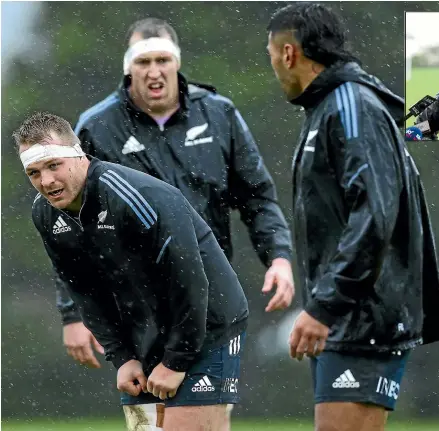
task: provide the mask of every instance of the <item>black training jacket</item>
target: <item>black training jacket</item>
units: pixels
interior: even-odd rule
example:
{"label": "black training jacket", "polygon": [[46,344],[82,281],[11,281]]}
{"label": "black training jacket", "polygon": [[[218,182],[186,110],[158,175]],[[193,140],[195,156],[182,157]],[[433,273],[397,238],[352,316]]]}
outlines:
{"label": "black training jacket", "polygon": [[[150,117],[135,106],[130,99],[127,89],[131,78],[126,78],[119,90],[81,115],[75,129],[86,152],[102,160],[121,164],[150,174],[178,188],[210,227],[229,260],[232,258],[232,243],[230,233],[230,209],[239,209],[242,220],[248,228],[254,248],[265,265],[269,266],[274,258],[283,257],[291,260],[292,249],[290,232],[278,203],[275,185],[264,163],[257,146],[244,120],[231,101],[217,94],[213,87],[188,84],[184,76],[179,73],[180,109],[161,127]],[[75,305],[63,291],[62,283],[57,282],[58,306],[65,324],[80,320]]]}
{"label": "black training jacket", "polygon": [[178,189],[141,172],[129,168],[91,158],[79,222],[66,212],[56,209],[44,198],[37,198],[33,207],[33,219],[55,268],[78,307],[83,321],[104,348],[106,356],[117,368],[133,357],[141,360],[147,373],[161,361],[169,368],[178,371],[186,371],[196,358],[202,347],[211,347],[226,343],[245,329],[248,313],[247,301],[237,277],[207,224],[194,210]]}
{"label": "black training jacket", "polygon": [[408,349],[418,344],[439,340],[439,281],[434,242],[424,191],[416,166],[408,152],[398,126],[403,126],[404,101],[392,93],[376,78],[367,74],[354,62],[327,68],[293,103],[305,108],[306,116],[293,161],[293,209],[294,239],[297,250],[300,281],[305,293],[304,307],[307,312],[331,328],[326,350],[352,350],[392,351],[399,349]]}

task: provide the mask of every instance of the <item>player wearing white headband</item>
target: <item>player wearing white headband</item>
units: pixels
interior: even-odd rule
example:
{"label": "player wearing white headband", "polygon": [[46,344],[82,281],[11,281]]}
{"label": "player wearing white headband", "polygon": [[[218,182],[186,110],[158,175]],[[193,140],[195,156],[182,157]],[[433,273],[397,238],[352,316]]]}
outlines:
{"label": "player wearing white headband", "polygon": [[[48,113],[37,113],[27,119],[14,134],[23,167],[31,182],[43,198],[35,199],[32,211],[32,218],[54,267],[73,297],[88,328],[104,348],[106,357],[117,369],[117,388],[132,399],[125,411],[129,430],[155,431],[163,427],[163,431],[216,431],[222,428],[228,404],[238,402],[237,384],[240,377],[240,354],[244,345],[248,313],[247,301],[238,279],[208,225],[175,187],[144,173],[116,164],[104,162],[84,154],[73,131],[64,119]],[[158,400],[165,404],[164,411],[156,406]]]}
{"label": "player wearing white headband", "polygon": [[[238,210],[247,227],[256,252],[267,270],[262,293],[276,292],[267,302],[266,312],[284,309],[290,305],[294,292],[290,260],[292,251],[289,229],[278,203],[275,186],[246,123],[231,101],[219,95],[213,87],[189,82],[180,71],[182,61],[177,34],[169,24],[159,19],[149,18],[132,24],[127,36],[127,50],[119,65],[125,76],[117,91],[81,115],[75,129],[86,152],[99,158],[146,172],[178,188],[209,225],[229,260],[233,256],[230,213],[233,208]],[[90,346],[95,340],[82,324],[77,308],[58,279],[59,304],[64,326],[64,342],[73,357],[88,366],[99,366]],[[145,400],[143,396],[136,398],[124,396],[122,400],[128,419],[142,416],[130,414],[140,410],[131,406]],[[203,393],[194,388],[194,394],[200,399]],[[225,390],[232,390],[239,394],[239,385]],[[224,431],[230,426],[228,418],[224,424]]]}
{"label": "player wearing white headband", "polygon": [[81,205],[81,197],[89,162],[81,147],[79,139],[72,131],[68,122],[62,119],[47,117],[46,126],[52,128],[49,134],[43,130],[36,134],[28,132],[25,128],[21,132],[20,157],[24,170],[39,193],[49,201],[56,208],[78,211]]}
{"label": "player wearing white headband", "polygon": [[176,34],[169,34],[170,29],[159,31],[156,36],[145,35],[140,32],[136,32],[131,36],[128,47],[123,60],[123,72],[125,77],[130,76],[130,84],[128,88],[128,92],[135,106],[161,123],[165,122],[179,107],[179,79],[178,72],[181,66],[181,55]]}

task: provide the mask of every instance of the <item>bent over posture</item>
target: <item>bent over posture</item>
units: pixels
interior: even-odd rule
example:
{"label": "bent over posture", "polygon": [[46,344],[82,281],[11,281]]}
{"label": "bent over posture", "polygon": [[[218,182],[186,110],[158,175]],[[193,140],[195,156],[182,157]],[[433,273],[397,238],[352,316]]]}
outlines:
{"label": "bent over posture", "polygon": [[84,323],[104,348],[106,357],[117,369],[117,388],[135,398],[142,392],[165,401],[164,430],[220,430],[227,403],[237,403],[240,360],[248,314],[247,301],[236,275],[208,226],[176,188],[139,171],[86,156],[81,149],[78,139],[66,120],[51,114],[39,113],[29,117],[14,134],[25,171],[39,193],[33,205],[32,217],[55,269],[67,287],[79,310]]}

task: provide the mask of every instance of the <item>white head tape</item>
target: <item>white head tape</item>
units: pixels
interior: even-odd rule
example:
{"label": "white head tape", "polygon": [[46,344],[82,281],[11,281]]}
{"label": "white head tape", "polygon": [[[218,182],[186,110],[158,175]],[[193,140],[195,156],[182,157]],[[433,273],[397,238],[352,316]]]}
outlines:
{"label": "white head tape", "polygon": [[24,151],[19,155],[25,170],[30,164],[54,158],[69,158],[85,156],[85,154],[82,149],[79,143],[78,143],[73,146],[65,145],[47,145],[37,144],[33,145],[28,149]]}
{"label": "white head tape", "polygon": [[176,57],[176,59],[180,65],[181,55],[180,48],[173,42],[169,39],[156,37],[152,37],[150,38],[141,40],[132,45],[126,52],[124,56],[124,61],[123,65],[124,69],[124,75],[128,75],[130,67],[132,63],[138,56],[151,52],[164,51],[169,53]]}

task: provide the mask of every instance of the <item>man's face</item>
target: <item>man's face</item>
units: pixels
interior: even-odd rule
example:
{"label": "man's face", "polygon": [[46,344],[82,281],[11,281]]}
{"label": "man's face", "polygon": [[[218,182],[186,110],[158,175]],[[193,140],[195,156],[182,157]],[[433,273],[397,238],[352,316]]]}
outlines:
{"label": "man's face", "polygon": [[[76,158],[54,158],[33,163],[26,168],[26,172],[33,186],[49,201],[51,205],[58,209],[70,209],[77,206],[77,200],[80,199],[82,189],[85,183],[86,171],[80,163],[80,157]],[[28,145],[21,145],[19,149],[20,154],[31,147]],[[53,144],[57,141],[49,143]]]}
{"label": "man's face", "polygon": [[[173,109],[178,99],[178,76],[179,64],[176,58],[168,52],[164,51],[162,52],[158,51],[145,54],[138,57],[132,62],[130,70],[132,79],[131,86],[134,97],[140,97],[152,112]],[[135,33],[130,40],[130,46],[142,39],[140,35]]]}
{"label": "man's face", "polygon": [[284,44],[281,37],[275,37],[270,31],[269,35],[267,49],[270,56],[272,67],[276,77],[280,83],[282,89],[290,101],[300,95],[300,90],[298,87],[298,82],[295,76],[294,70],[295,54],[293,44]]}

